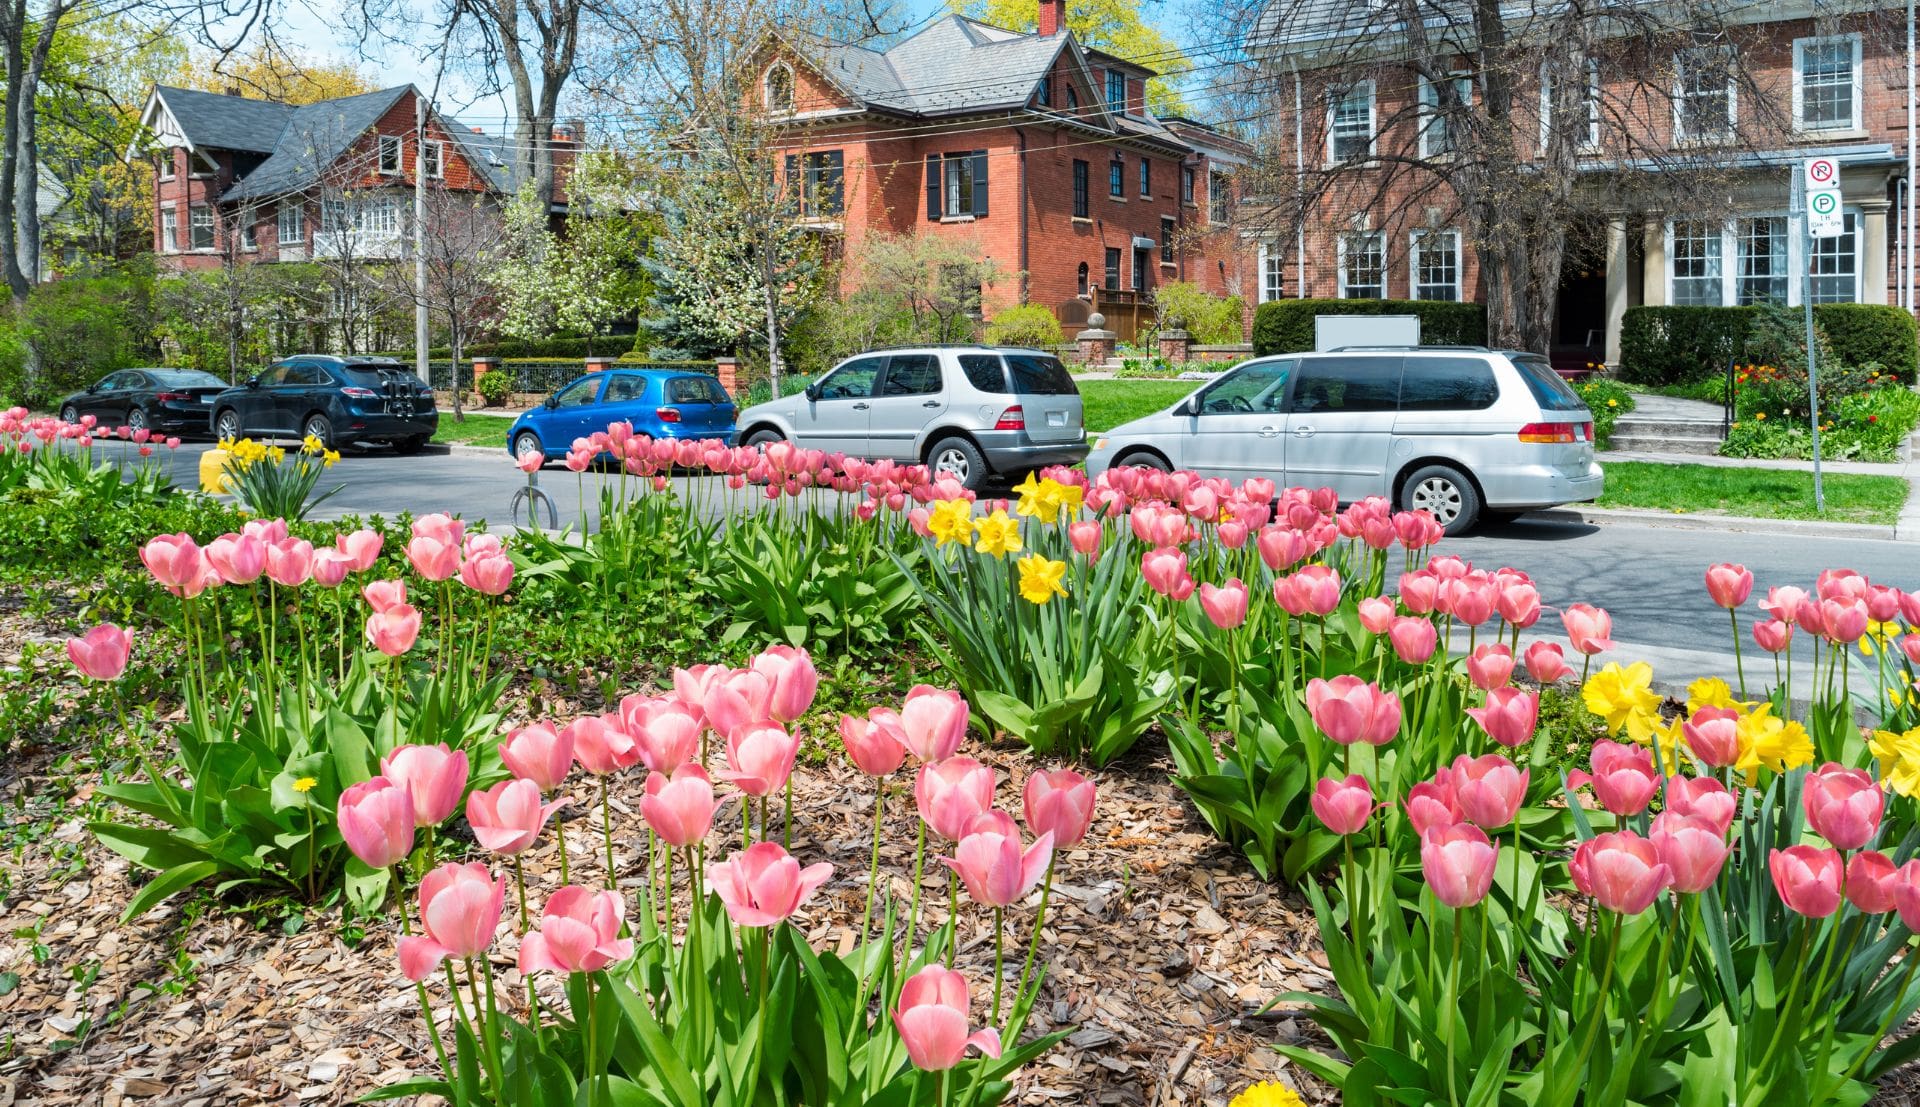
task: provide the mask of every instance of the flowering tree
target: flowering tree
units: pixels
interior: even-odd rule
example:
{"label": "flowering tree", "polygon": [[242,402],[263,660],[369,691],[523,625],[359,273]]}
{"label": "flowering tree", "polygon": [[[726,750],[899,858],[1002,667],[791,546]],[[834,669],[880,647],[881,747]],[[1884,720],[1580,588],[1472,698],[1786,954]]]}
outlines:
{"label": "flowering tree", "polygon": [[561,233],[551,230],[546,205],[532,185],[524,186],[506,208],[504,257],[489,270],[488,281],[502,305],[502,330],[519,338],[538,339],[558,330],[597,334],[632,312],[645,299],[647,280],[638,263],[648,238],[647,217],[641,210],[634,175],[621,159],[608,151],[583,153],[568,180],[569,211]]}

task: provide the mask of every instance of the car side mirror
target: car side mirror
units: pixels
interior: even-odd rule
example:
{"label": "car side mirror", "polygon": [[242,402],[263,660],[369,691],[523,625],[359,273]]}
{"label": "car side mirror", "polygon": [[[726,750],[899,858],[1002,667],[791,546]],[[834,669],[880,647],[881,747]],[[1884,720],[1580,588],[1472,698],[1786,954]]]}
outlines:
{"label": "car side mirror", "polygon": [[821,398],[822,392],[820,386],[816,383],[809,383],[804,390],[805,397],[811,402],[817,401]]}
{"label": "car side mirror", "polygon": [[252,389],[260,387],[260,378],[257,374],[248,377],[245,382],[245,387]]}
{"label": "car side mirror", "polygon": [[1179,406],[1177,410],[1179,414],[1190,417],[1199,415],[1200,409],[1200,404],[1197,396],[1188,396]]}
{"label": "car side mirror", "polygon": [[544,406],[548,409],[557,409],[559,405],[557,395],[549,395],[544,402]]}

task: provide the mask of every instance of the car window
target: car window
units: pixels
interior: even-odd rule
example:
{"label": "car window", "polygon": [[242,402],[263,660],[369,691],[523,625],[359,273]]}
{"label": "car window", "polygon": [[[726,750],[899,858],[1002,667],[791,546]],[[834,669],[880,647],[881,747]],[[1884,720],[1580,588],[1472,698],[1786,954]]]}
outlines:
{"label": "car window", "polygon": [[1288,378],[1296,363],[1291,359],[1253,361],[1239,366],[1208,387],[1201,397],[1200,410],[1202,414],[1265,413],[1280,411]]}
{"label": "car window", "polygon": [[1005,394],[1009,391],[1004,366],[1000,356],[989,354],[961,354],[959,359],[962,370],[970,384],[979,391],[994,394]]}
{"label": "car window", "polygon": [[121,388],[129,390],[140,390],[150,387],[150,380],[146,374],[136,370],[126,372],[122,378]]}
{"label": "car window", "polygon": [[224,380],[209,373],[199,371],[166,369],[149,371],[146,376],[155,380],[160,387],[227,387]]}
{"label": "car window", "polygon": [[1492,406],[1497,398],[1498,389],[1491,365],[1484,358],[1472,357],[1409,356],[1404,359],[1400,392],[1400,409],[1404,411],[1462,411],[1483,410]]}
{"label": "car window", "polygon": [[711,404],[728,402],[723,399],[716,399],[713,392],[718,383],[712,378],[700,376],[670,378],[666,383],[668,402],[672,404]]}
{"label": "car window", "polygon": [[310,363],[298,363],[287,367],[280,384],[291,387],[310,387],[328,383],[330,378],[321,368]]}
{"label": "car window", "polygon": [[701,377],[696,379],[704,382],[708,397],[708,402],[719,405],[732,405],[732,398],[716,377]]}
{"label": "car window", "polygon": [[1328,413],[1393,411],[1397,407],[1402,357],[1333,356],[1302,359],[1298,366],[1289,410],[1300,413]]}
{"label": "car window", "polygon": [[602,381],[599,376],[589,376],[576,381],[556,393],[554,398],[557,406],[563,408],[585,406],[595,403]]}
{"label": "car window", "polygon": [[284,363],[270,366],[259,374],[259,383],[264,386],[274,386],[283,382],[292,366]]}
{"label": "car window", "polygon": [[109,374],[101,379],[96,386],[96,390],[102,392],[109,392],[117,390],[120,386],[120,382],[124,379],[126,374],[119,372]]}
{"label": "car window", "polygon": [[647,378],[634,375],[621,374],[613,377],[607,383],[604,399],[606,403],[636,402],[643,399],[647,391]]}
{"label": "car window", "polygon": [[1550,411],[1586,411],[1587,406],[1579,395],[1551,366],[1545,359],[1534,356],[1511,358],[1534,398],[1543,409]]}
{"label": "car window", "polygon": [[1005,359],[1011,376],[1014,393],[1033,395],[1077,395],[1077,388],[1070,373],[1058,358],[1048,355],[1024,354],[1008,354]]}
{"label": "car window", "polygon": [[821,382],[819,394],[822,399],[848,399],[867,398],[872,395],[875,383],[885,362],[885,358],[874,357],[859,359],[848,363],[835,370]]}
{"label": "car window", "polygon": [[937,356],[930,354],[897,354],[890,357],[881,396],[909,396],[935,394],[941,390],[942,380]]}

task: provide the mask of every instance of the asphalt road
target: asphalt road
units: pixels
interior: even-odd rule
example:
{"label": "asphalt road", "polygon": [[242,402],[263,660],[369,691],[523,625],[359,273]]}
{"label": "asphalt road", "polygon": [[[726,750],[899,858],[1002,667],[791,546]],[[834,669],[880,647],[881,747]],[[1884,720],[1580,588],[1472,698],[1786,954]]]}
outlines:
{"label": "asphalt road", "polygon": [[[1809,537],[1758,532],[1699,531],[1612,524],[1600,526],[1525,518],[1463,538],[1447,540],[1442,546],[1482,567],[1515,566],[1532,574],[1548,607],[1585,601],[1607,608],[1614,616],[1614,637],[1621,643],[1655,649],[1724,653],[1729,649],[1726,613],[1711,604],[1701,583],[1705,567],[1719,561],[1744,562],[1755,574],[1757,595],[1769,585],[1794,584],[1809,588],[1819,570],[1844,566],[1909,590],[1920,588],[1920,546],[1892,541]],[[346,456],[328,475],[346,488],[315,513],[320,517],[443,511],[500,525],[509,523],[508,501],[525,480],[503,451],[486,457],[430,450],[403,458],[378,450]],[[579,479],[556,465],[540,473],[540,486],[555,499],[561,523],[580,519]],[[188,444],[161,461],[182,485],[193,485],[204,444]],[[587,497],[597,496],[594,474],[586,475]]]}

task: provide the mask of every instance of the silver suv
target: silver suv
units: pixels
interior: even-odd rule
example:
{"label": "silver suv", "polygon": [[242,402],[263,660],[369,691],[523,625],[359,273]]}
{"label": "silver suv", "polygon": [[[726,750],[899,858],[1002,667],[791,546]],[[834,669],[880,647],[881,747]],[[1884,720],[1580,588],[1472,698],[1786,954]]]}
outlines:
{"label": "silver suv", "polygon": [[1081,400],[1070,373],[1055,355],[1035,349],[979,346],[920,346],[864,353],[845,360],[799,394],[752,406],[738,416],[739,442],[755,446],[785,440],[807,447],[867,458],[922,463],[975,489],[991,476],[1010,476],[1051,464],[1073,465],[1088,455]]}
{"label": "silver suv", "polygon": [[1428,510],[1453,535],[1484,519],[1510,518],[1528,510],[1599,498],[1605,481],[1594,455],[1592,415],[1582,400],[1539,354],[1458,347],[1348,348],[1321,353],[1287,354],[1245,362],[1163,412],[1124,424],[1096,439],[1086,465],[1091,476],[1114,466],[1142,465],[1166,469],[1188,469],[1237,481],[1260,476],[1284,485],[1333,488],[1343,503],[1381,495],[1403,508]]}

